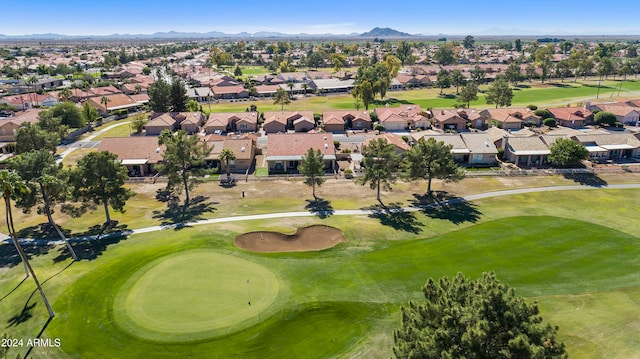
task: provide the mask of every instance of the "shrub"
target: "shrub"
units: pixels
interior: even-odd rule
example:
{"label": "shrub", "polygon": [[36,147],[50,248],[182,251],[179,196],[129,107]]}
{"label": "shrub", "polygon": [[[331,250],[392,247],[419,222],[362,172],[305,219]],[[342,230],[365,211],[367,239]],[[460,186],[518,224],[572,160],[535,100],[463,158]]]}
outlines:
{"label": "shrub", "polygon": [[602,126],[615,126],[617,121],[615,114],[605,111],[601,111],[603,112],[599,112],[594,116],[594,120],[595,124]]}
{"label": "shrub", "polygon": [[557,127],[557,121],[553,118],[545,118],[543,122],[544,125],[550,127]]}
{"label": "shrub", "polygon": [[537,109],[539,110],[535,110],[534,113],[535,115],[540,117],[543,119],[545,119],[553,117],[553,116],[548,110],[542,109]]}
{"label": "shrub", "polygon": [[401,137],[405,143],[408,143],[409,141],[409,137],[406,135],[402,135]]}
{"label": "shrub", "polygon": [[333,141],[333,142],[335,149],[338,149],[339,151],[340,147],[340,142],[336,140]]}
{"label": "shrub", "polygon": [[347,154],[351,153],[351,150],[347,148],[343,149],[342,148],[341,153]]}
{"label": "shrub", "polygon": [[380,124],[376,124],[374,128],[374,130],[381,131],[385,131],[385,127],[384,126]]}
{"label": "shrub", "polygon": [[531,104],[526,107],[532,111],[534,111],[538,109],[539,108],[535,105]]}

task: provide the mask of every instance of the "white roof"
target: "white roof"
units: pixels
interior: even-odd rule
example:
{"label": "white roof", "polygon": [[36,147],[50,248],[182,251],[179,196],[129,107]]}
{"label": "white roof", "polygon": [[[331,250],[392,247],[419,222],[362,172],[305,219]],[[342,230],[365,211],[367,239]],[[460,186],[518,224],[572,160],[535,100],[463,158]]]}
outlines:
{"label": "white roof", "polygon": [[123,159],[121,162],[122,165],[142,165],[147,163],[148,161],[148,159]]}
{"label": "white roof", "polygon": [[609,151],[607,149],[600,146],[585,146],[588,151],[588,152],[593,153],[601,152],[605,152]]}
{"label": "white roof", "polygon": [[612,150],[631,149],[635,149],[636,147],[626,144],[619,144],[615,145],[601,145],[601,147],[606,149],[608,150]]}
{"label": "white roof", "polygon": [[550,154],[550,151],[548,150],[527,150],[523,151],[515,151],[513,152],[514,154],[519,156],[524,155],[546,155]]}
{"label": "white roof", "polygon": [[453,154],[468,154],[472,152],[468,149],[452,149],[451,152]]}

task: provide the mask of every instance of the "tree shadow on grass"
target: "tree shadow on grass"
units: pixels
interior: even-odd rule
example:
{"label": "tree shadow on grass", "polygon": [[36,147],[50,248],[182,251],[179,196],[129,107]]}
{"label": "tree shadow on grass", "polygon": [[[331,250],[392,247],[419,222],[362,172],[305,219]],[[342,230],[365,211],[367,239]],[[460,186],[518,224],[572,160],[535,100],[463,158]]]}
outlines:
{"label": "tree shadow on grass", "polygon": [[157,218],[161,220],[161,225],[166,226],[172,226],[177,230],[184,228],[186,222],[190,222],[205,219],[203,216],[204,213],[212,213],[217,209],[212,205],[219,204],[219,202],[204,202],[210,197],[198,196],[190,200],[188,207],[185,209],[181,204],[176,201],[168,201],[168,208],[164,211],[153,211],[153,218]]}
{"label": "tree shadow on grass", "polygon": [[[16,265],[21,265],[21,259],[13,243],[9,241],[6,244],[0,245],[0,268],[10,268]],[[28,259],[30,259],[36,256],[48,254],[47,253],[55,246],[44,243],[26,242],[28,243],[20,243]]]}
{"label": "tree shadow on grass", "polygon": [[594,187],[600,187],[607,186],[608,182],[600,177],[597,174],[587,173],[567,174],[562,175],[567,179],[573,180],[573,181],[582,185]]}
{"label": "tree shadow on grass", "polygon": [[451,195],[444,191],[435,191],[430,194],[414,194],[414,199],[412,202],[412,206],[420,208],[422,212],[430,218],[447,220],[457,225],[466,222],[476,223],[479,220],[482,213],[478,210],[476,205],[465,200],[464,198]]}
{"label": "tree shadow on grass", "polygon": [[23,307],[20,312],[13,316],[8,320],[8,324],[7,328],[14,327],[19,325],[27,321],[33,317],[32,311],[36,304],[36,303],[29,304],[31,297],[30,297]]}
{"label": "tree shadow on grass", "polygon": [[396,230],[400,230],[416,234],[422,231],[420,227],[424,225],[418,221],[413,213],[405,211],[402,207],[400,203],[391,203],[387,205],[379,204],[361,208],[364,210],[372,211],[369,217],[378,219],[382,225],[388,226],[393,228]]}
{"label": "tree shadow on grass", "polygon": [[305,209],[323,219],[333,215],[335,212],[330,202],[322,198],[317,197],[313,200],[306,200],[307,204],[305,207]]}
{"label": "tree shadow on grass", "polygon": [[0,302],[1,302],[8,297],[18,289],[29,277],[27,277],[25,276],[14,288],[0,298]]}

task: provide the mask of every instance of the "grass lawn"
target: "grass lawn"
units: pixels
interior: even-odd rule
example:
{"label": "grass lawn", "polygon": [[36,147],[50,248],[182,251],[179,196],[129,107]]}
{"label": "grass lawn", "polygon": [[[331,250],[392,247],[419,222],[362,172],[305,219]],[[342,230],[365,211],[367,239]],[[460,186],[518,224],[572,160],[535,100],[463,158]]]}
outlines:
{"label": "grass lawn", "polygon": [[[572,79],[568,79],[563,82],[556,82],[541,84],[537,81],[530,84],[526,82],[520,82],[521,87],[514,90],[514,97],[511,106],[525,106],[531,104],[543,106],[562,106],[568,103],[575,104],[579,102],[584,103],[587,99],[596,100],[597,88],[597,80],[590,79],[586,80],[580,79],[574,84]],[[455,96],[455,88],[445,89],[444,93],[452,96],[452,99],[439,96],[440,89],[435,88],[388,92],[384,101],[378,101],[369,108],[383,107],[388,101],[392,107],[404,103],[418,104],[424,108],[453,108],[456,103]],[[319,113],[326,110],[339,109],[355,109],[354,102],[352,95],[331,95],[327,96],[313,96],[298,98],[285,107],[285,110],[308,110]],[[617,87],[621,85],[619,81],[602,81],[599,100],[604,101],[621,98],[637,97],[640,90],[640,81],[630,79],[623,82],[619,97]],[[280,110],[280,105],[274,105],[272,100],[262,100],[258,101],[226,102],[211,105],[211,112],[229,112],[244,111],[252,104],[256,105],[259,111],[275,111]],[[471,103],[471,107],[480,108],[494,107],[491,105],[487,105],[484,96],[481,92],[478,100]],[[480,90],[485,91],[488,86],[483,84]],[[207,105],[204,110],[209,110]]]}
{"label": "grass lawn", "polygon": [[[32,260],[58,315],[45,330],[42,337],[61,338],[61,348],[36,348],[32,354],[37,357],[102,357],[107,356],[146,357],[316,357],[353,356],[377,358],[391,357],[392,331],[400,323],[399,306],[421,298],[420,289],[428,277],[452,276],[459,271],[476,278],[482,271],[495,270],[499,279],[513,286],[518,294],[540,302],[543,317],[560,327],[560,336],[573,358],[626,358],[640,352],[638,338],[640,271],[640,224],[634,219],[640,204],[639,190],[596,190],[529,194],[493,198],[437,211],[401,214],[391,217],[337,216],[237,222],[134,235],[93,247],[95,259],[71,263],[61,253],[62,247],[49,248],[43,253],[31,252]],[[237,234],[250,230],[286,230],[313,223],[323,223],[341,228],[350,241],[327,250],[313,253],[256,254],[234,248],[231,241]],[[20,284],[22,268],[10,258],[4,258],[0,283],[0,321],[8,323],[7,332],[14,337],[34,337],[42,328],[47,318],[39,297],[32,295],[34,287],[30,280]],[[247,313],[249,297],[268,290],[269,283],[278,283],[274,300],[252,312]],[[256,273],[273,273],[271,277],[249,294],[245,276],[253,283]],[[211,326],[207,319],[246,314],[244,319],[226,321],[224,328]],[[165,340],[170,327],[179,328],[175,340]],[[208,277],[220,275],[220,286],[211,286]],[[13,248],[2,244],[4,254]]]}

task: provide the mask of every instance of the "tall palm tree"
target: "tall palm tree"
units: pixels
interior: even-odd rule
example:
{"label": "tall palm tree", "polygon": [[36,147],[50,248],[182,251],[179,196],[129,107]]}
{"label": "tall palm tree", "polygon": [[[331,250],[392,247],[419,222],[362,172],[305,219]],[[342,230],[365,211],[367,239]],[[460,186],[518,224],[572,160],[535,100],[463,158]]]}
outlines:
{"label": "tall palm tree", "polygon": [[54,317],[55,313],[50,305],[42,287],[21,246],[18,240],[14,225],[11,204],[11,198],[14,198],[25,192],[27,188],[20,177],[17,173],[4,170],[0,171],[0,187],[5,203],[5,212],[7,224],[10,235],[17,250],[26,268],[27,276],[30,274],[34,280],[49,314],[50,319]]}
{"label": "tall palm tree", "polygon": [[100,101],[104,106],[104,113],[107,114],[107,105],[110,101],[106,96],[102,96]]}
{"label": "tall palm tree", "polygon": [[37,82],[37,77],[35,76],[29,76],[25,81],[27,84],[32,86],[32,90],[30,94],[31,106],[34,107],[35,101],[34,99],[36,91],[35,86],[35,85]]}
{"label": "tall palm tree", "polygon": [[223,149],[218,157],[219,160],[225,162],[225,169],[227,177],[228,180],[230,176],[230,164],[229,162],[236,159],[236,155],[235,154],[232,150],[227,148],[228,149]]}
{"label": "tall palm tree", "polygon": [[301,87],[302,87],[304,91],[304,95],[306,96],[308,88],[309,88],[309,84],[305,82],[306,83],[302,83]]}

